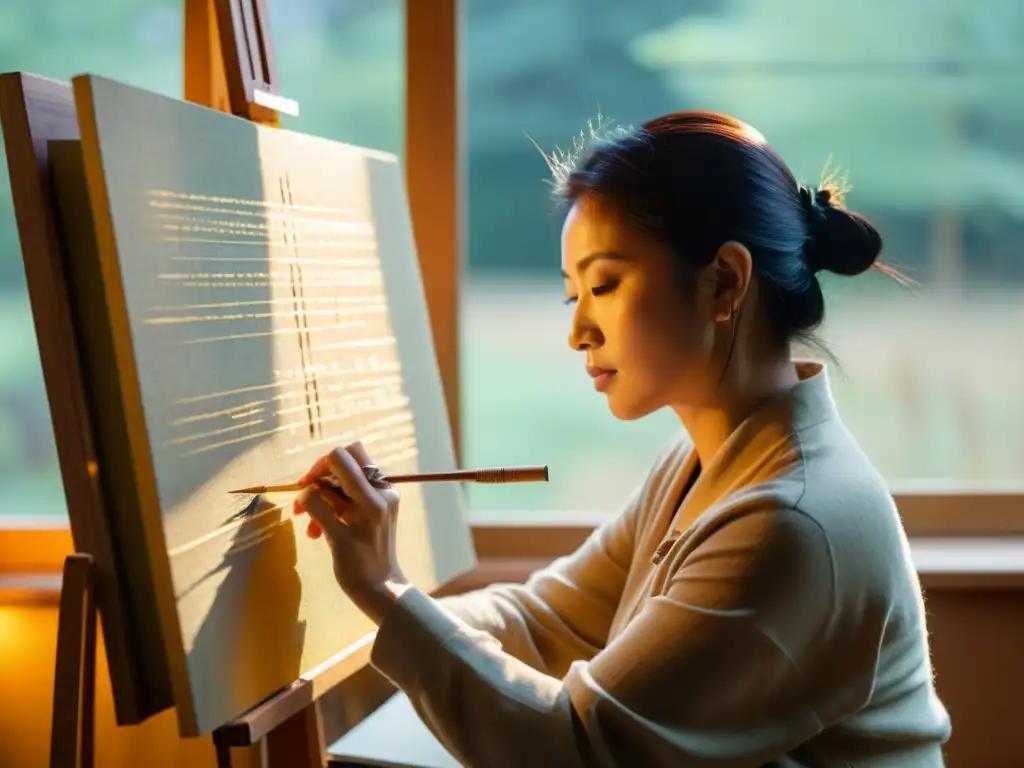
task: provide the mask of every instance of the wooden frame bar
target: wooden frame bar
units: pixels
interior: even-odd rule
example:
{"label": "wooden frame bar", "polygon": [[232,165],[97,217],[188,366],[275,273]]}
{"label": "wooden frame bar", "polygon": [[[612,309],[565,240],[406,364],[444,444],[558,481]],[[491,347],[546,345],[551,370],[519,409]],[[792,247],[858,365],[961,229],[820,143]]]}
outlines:
{"label": "wooden frame bar", "polygon": [[463,234],[463,153],[462,131],[463,77],[460,63],[462,0],[406,0],[406,82],[405,155],[406,179],[416,243],[456,453],[457,462],[461,460],[461,439],[459,367],[459,289],[461,281]]}

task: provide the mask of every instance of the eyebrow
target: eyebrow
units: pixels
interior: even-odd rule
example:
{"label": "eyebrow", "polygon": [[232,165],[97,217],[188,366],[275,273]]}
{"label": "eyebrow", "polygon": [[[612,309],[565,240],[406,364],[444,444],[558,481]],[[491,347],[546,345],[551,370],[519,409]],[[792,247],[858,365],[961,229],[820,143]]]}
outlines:
{"label": "eyebrow", "polygon": [[[621,252],[613,251],[600,251],[589,254],[577,262],[577,271],[582,274],[592,263],[601,260],[608,260],[633,263],[634,259]],[[560,273],[564,279],[571,279],[563,268]]]}

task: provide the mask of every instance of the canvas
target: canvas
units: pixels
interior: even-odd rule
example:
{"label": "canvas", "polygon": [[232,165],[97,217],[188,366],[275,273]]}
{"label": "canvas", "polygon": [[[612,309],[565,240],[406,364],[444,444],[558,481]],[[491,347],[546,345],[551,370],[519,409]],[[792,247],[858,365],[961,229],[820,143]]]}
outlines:
{"label": "canvas", "polygon": [[[327,544],[304,536],[305,520],[291,516],[291,495],[238,497],[228,490],[251,485],[293,482],[324,452],[359,439],[386,474],[455,469],[453,449],[399,165],[395,156],[269,127],[91,75],[72,81],[82,141],[51,148],[88,390],[96,418],[99,463],[133,613],[150,651],[157,647],[166,664],[183,735],[206,734],[366,637],[374,629],[335,584]],[[461,487],[443,483],[403,486],[398,544],[401,566],[414,583],[429,591],[473,567],[475,561]]]}

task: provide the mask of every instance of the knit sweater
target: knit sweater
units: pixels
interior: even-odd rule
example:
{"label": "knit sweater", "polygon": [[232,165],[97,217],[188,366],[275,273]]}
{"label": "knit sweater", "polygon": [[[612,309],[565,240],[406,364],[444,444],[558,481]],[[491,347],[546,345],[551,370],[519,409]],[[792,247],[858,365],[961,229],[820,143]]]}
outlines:
{"label": "knit sweater", "polygon": [[798,363],[799,384],[749,415],[703,468],[687,437],[675,441],[617,515],[598,528],[578,550],[532,575],[523,585],[499,585],[438,601],[411,587],[384,617],[372,653],[372,664],[407,695],[428,727],[461,763],[472,768],[755,766],[942,766],[941,745],[950,735],[950,720],[934,689],[921,589],[895,505],[884,483],[837,414],[823,365]]}

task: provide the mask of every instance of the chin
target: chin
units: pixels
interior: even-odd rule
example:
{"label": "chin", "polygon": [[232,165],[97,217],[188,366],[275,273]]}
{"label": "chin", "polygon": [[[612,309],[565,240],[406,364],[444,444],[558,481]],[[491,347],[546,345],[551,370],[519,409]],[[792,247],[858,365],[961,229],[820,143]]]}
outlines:
{"label": "chin", "polygon": [[620,420],[627,421],[631,421],[641,419],[659,409],[641,401],[618,398],[611,394],[608,398],[609,409],[614,416]]}

